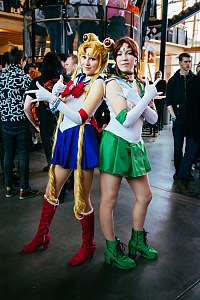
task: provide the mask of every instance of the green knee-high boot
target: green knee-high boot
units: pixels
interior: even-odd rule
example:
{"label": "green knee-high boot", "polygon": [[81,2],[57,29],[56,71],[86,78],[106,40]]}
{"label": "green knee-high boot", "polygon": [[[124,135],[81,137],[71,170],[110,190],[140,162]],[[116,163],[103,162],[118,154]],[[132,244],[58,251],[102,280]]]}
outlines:
{"label": "green knee-high boot", "polygon": [[106,246],[107,246],[104,252],[105,258],[105,262],[109,264],[114,263],[118,268],[125,269],[131,269],[136,267],[136,265],[135,261],[124,254],[124,247],[122,243],[120,243],[119,237],[118,239],[117,236],[115,241],[112,241],[106,240]]}
{"label": "green knee-high boot", "polygon": [[147,236],[146,238],[147,233],[143,228],[143,231],[137,231],[133,229],[132,230],[132,234],[131,239],[129,242],[129,257],[133,257],[136,256],[137,251],[140,252],[143,257],[147,259],[154,259],[158,258],[158,252],[150,246],[147,243]]}

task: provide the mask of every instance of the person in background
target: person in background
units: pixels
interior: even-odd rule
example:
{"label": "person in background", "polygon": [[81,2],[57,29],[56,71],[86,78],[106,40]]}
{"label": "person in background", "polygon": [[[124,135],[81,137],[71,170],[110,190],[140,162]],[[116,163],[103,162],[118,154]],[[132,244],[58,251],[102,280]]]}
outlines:
{"label": "person in background", "polygon": [[[3,185],[4,183],[4,146],[2,134],[2,130],[1,119],[0,121],[0,156],[1,166],[3,173]],[[8,67],[9,63],[9,52],[7,51],[5,52],[4,52],[1,58],[1,64],[2,68],[1,71],[2,71],[6,69]],[[1,72],[0,73],[1,75]]]}
{"label": "person in background", "polygon": [[[106,240],[106,247],[104,252],[105,258],[105,262],[109,264],[114,263],[118,268],[125,269],[130,269],[135,268],[136,264],[134,260],[137,252],[141,253],[143,257],[150,260],[158,258],[158,252],[147,244],[146,236],[147,232],[143,229],[148,207],[152,197],[149,181],[147,173],[151,170],[150,164],[145,146],[141,136],[144,118],[151,124],[157,123],[157,114],[154,107],[153,109],[148,106],[151,101],[157,94],[156,86],[157,81],[150,86],[148,80],[143,94],[143,85],[138,77],[137,70],[139,55],[138,45],[133,39],[126,37],[115,42],[113,52],[113,57],[116,62],[116,75],[106,80],[106,102],[110,111],[110,116],[111,120],[102,133],[99,156],[99,160],[101,195],[99,214],[101,227]],[[123,176],[126,180],[135,196],[135,201],[132,212],[133,222],[132,234],[129,243],[129,257],[124,254],[122,245],[119,238],[115,234],[113,216],[113,212],[118,196],[121,183]]]}
{"label": "person in background", "polygon": [[6,69],[1,72],[0,79],[0,109],[2,126],[3,140],[5,153],[4,156],[4,175],[6,191],[6,197],[11,197],[14,195],[13,186],[13,171],[15,152],[16,149],[18,153],[18,160],[20,183],[20,190],[19,199],[23,200],[27,198],[33,197],[39,194],[39,190],[32,190],[29,184],[29,155],[31,143],[31,132],[30,125],[23,111],[24,101],[24,94],[31,82],[30,77],[23,71],[27,61],[27,56],[25,52],[14,45],[9,53],[9,59],[10,63]]}
{"label": "person in background", "polygon": [[1,58],[1,60],[2,70],[3,70],[8,67],[9,63],[9,52],[7,51],[5,52],[4,52]]}
{"label": "person in background", "polygon": [[[136,5],[137,0],[128,0],[127,6],[125,8],[126,10],[125,15],[126,23],[127,23],[132,26],[136,28],[138,27],[139,19],[137,16],[140,16],[139,15],[139,9]],[[131,28],[130,27],[128,29],[130,35],[130,33]],[[135,17],[135,14],[138,15],[136,16]],[[131,23],[132,20],[132,25]]]}
{"label": "person in background", "polygon": [[66,72],[67,75],[71,77],[75,71],[77,67],[78,63],[78,59],[77,55],[73,54],[72,54],[68,56],[65,64]]}
{"label": "person in background", "polygon": [[[167,107],[172,119],[173,125],[172,130],[174,141],[174,162],[175,172],[173,176],[174,181],[179,179],[180,166],[183,156],[183,150],[185,135],[186,114],[188,98],[188,93],[194,96],[193,90],[189,88],[196,75],[191,71],[191,55],[188,53],[181,53],[178,58],[179,60],[180,69],[170,78],[167,84],[166,93],[166,103]],[[187,184],[186,180],[184,180],[179,183],[179,189],[184,190],[188,190],[186,186]],[[189,151],[190,147],[188,143],[188,139],[186,137],[186,142],[185,151]],[[192,179],[190,173],[187,174],[187,179]]]}
{"label": "person in background", "polygon": [[[40,90],[33,90],[28,92],[35,93],[37,101],[49,101],[52,111],[58,110],[62,113],[59,118],[57,131],[55,135],[52,160],[49,175],[49,181],[46,189],[40,223],[35,239],[23,248],[23,252],[28,253],[34,252],[42,245],[46,250],[50,241],[49,230],[50,225],[59,204],[58,198],[62,187],[73,170],[75,175],[75,184],[74,188],[75,194],[74,212],[76,217],[80,220],[82,228],[82,245],[77,254],[70,259],[69,264],[74,265],[82,264],[92,257],[96,249],[96,244],[94,241],[94,212],[90,198],[90,194],[93,177],[94,167],[98,166],[99,139],[95,120],[92,116],[102,101],[104,94],[104,81],[101,75],[108,61],[108,54],[111,49],[113,44],[111,40],[107,38],[102,44],[94,34],[89,33],[84,35],[84,43],[79,46],[78,53],[79,64],[70,82],[65,86],[62,82],[62,77],[55,85],[51,93],[47,91],[38,83],[37,86]],[[61,98],[57,96],[62,91]],[[64,102],[61,100],[65,98]]]}
{"label": "person in background", "polygon": [[36,21],[41,21],[45,19],[44,13],[43,13],[42,9],[36,8],[35,11],[35,21],[36,19],[35,28],[35,32],[37,43],[35,51],[35,56],[37,57],[39,56],[44,57],[46,49],[46,41],[48,34],[46,27],[45,22],[38,22]]}
{"label": "person in background", "polygon": [[69,3],[73,5],[78,4],[78,11],[79,17],[80,19],[84,18],[87,20],[80,20],[78,28],[78,45],[79,45],[83,42],[82,38],[84,34],[91,31],[98,36],[100,32],[99,27],[99,23],[96,19],[95,21],[96,17],[97,19],[96,14],[98,13],[97,0],[69,0]]}
{"label": "person in background", "polygon": [[58,55],[59,59],[60,58],[63,68],[63,74],[62,74],[64,78],[64,81],[67,82],[70,80],[70,76],[68,76],[66,72],[66,68],[67,56],[63,53],[59,54]]}
{"label": "person in background", "polygon": [[160,91],[160,96],[158,98],[160,99],[154,99],[154,100],[156,107],[158,115],[158,119],[157,123],[158,131],[161,131],[163,128],[163,116],[165,100],[166,90],[166,80],[162,79],[162,73],[161,71],[157,71],[155,74],[155,82],[159,77],[160,79],[160,81],[156,84],[156,88],[159,93]]}
{"label": "person in background", "polygon": [[[77,27],[77,21],[75,20],[70,20],[68,21],[72,31],[72,33],[67,36],[67,55],[72,54],[73,54],[73,48],[74,40],[76,35]],[[67,11],[67,17],[70,18],[75,18],[75,11],[73,6],[69,3],[71,1],[67,0],[65,1],[64,1],[66,5]]]}
{"label": "person in background", "polygon": [[[179,174],[179,178],[178,183],[179,191],[184,194],[191,194],[192,190],[189,185],[190,177],[189,178],[188,173],[190,176],[191,172],[192,165],[199,156],[200,144],[200,133],[199,129],[200,111],[200,92],[199,94],[200,86],[200,78],[197,71],[197,76],[194,77],[190,83],[186,88],[187,100],[186,104],[185,127],[185,136],[187,141],[186,145],[185,152],[181,161]],[[200,65],[199,68],[200,70]]]}
{"label": "person in background", "polygon": [[58,54],[59,59],[60,58],[63,68],[65,69],[66,65],[67,56],[63,53],[59,53],[61,54]]}
{"label": "person in background", "polygon": [[162,73],[161,71],[157,71],[155,74],[155,82],[159,77],[160,79],[161,80],[157,83],[156,87],[158,92],[162,92],[162,94],[160,95],[165,96],[166,94],[166,80],[162,79]]}
{"label": "person in background", "polygon": [[[124,17],[125,12],[123,11],[125,10],[119,10],[121,9],[119,8],[124,9],[127,7],[128,1],[129,0],[108,0],[106,7],[107,6],[108,6],[107,11],[107,18],[110,19],[114,16],[120,16]],[[112,7],[109,7],[110,6]]]}
{"label": "person in background", "polygon": [[[37,123],[33,115],[32,109],[35,104],[31,102],[35,97],[35,95],[30,93],[26,95],[24,107],[24,111],[27,117],[35,129],[36,132],[40,132],[44,151],[48,165],[43,168],[43,172],[48,172],[51,164],[52,153],[53,139],[54,134],[57,122],[58,114],[52,114],[49,108],[49,104],[44,102],[40,102],[37,110],[37,114],[39,123]],[[41,69],[41,76],[34,78],[30,85],[28,90],[35,89],[37,81],[43,86],[51,91],[54,85],[59,79],[60,75],[63,75],[63,67],[59,58],[57,54],[53,52],[48,52],[44,57]]]}
{"label": "person in background", "polygon": [[197,65],[196,70],[196,72],[197,76],[200,76],[200,61]]}
{"label": "person in background", "polygon": [[62,1],[56,0],[41,0],[40,2],[43,6],[42,10],[43,10],[45,17],[45,19],[58,19],[56,20],[50,20],[45,22],[50,38],[50,48],[51,52],[62,53],[62,47],[61,43],[62,39],[61,25],[61,21],[59,19],[62,15]]}
{"label": "person in background", "polygon": [[[128,0],[109,0],[106,6],[107,7],[107,19],[111,20],[110,21],[108,28],[108,32],[110,37],[115,40],[116,40],[127,35],[128,31],[126,25],[126,21],[124,16],[125,14],[124,8],[125,10],[128,3]],[[108,7],[111,6],[112,8]]]}

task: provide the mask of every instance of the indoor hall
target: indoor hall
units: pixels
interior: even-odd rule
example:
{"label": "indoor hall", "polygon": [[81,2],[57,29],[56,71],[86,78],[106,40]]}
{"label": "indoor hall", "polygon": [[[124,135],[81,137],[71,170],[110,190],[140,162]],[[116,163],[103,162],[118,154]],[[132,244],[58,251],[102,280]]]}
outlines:
{"label": "indoor hall", "polygon": [[[98,209],[100,196],[99,183],[99,171],[95,169],[95,173],[91,197],[96,216],[95,231],[95,240],[97,244],[97,249],[93,257],[83,265],[76,267],[69,266],[68,261],[80,247],[81,236],[80,225],[73,215],[73,191],[66,195],[64,203],[60,204],[50,229],[51,241],[49,247],[45,252],[41,247],[36,253],[28,255],[21,254],[20,251],[25,244],[31,240],[37,229],[43,200],[43,194],[47,181],[47,173],[42,172],[42,166],[46,163],[42,150],[31,151],[30,180],[31,186],[40,190],[40,195],[31,199],[19,200],[17,188],[15,197],[6,198],[1,173],[0,228],[0,270],[1,274],[0,289],[0,299],[5,300],[30,300],[35,299],[52,300],[57,299],[62,300],[66,299],[75,300],[125,300],[173,300],[178,299],[197,300],[200,296],[200,264],[199,255],[200,239],[199,235],[200,219],[200,200],[198,196],[199,184],[198,172],[194,170],[195,181],[191,184],[195,193],[191,198],[177,193],[176,186],[173,181],[173,140],[171,130],[171,125],[166,125],[156,139],[145,135],[144,140],[147,147],[152,166],[152,170],[149,175],[153,194],[153,198],[149,208],[145,226],[148,236],[148,243],[159,251],[159,258],[154,261],[147,261],[138,255],[136,260],[137,266],[134,270],[128,271],[119,269],[114,266],[107,265],[104,261],[104,255],[105,241],[98,220]],[[116,234],[120,237],[122,242],[127,245],[129,240],[132,226],[131,222],[132,194],[126,182],[123,180],[115,213]]]}

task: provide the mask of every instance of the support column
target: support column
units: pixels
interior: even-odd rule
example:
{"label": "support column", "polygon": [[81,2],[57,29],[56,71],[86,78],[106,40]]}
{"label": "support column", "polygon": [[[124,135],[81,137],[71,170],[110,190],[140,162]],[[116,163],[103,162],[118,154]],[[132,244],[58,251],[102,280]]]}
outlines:
{"label": "support column", "polygon": [[162,24],[161,39],[160,56],[160,70],[162,73],[163,79],[164,77],[165,59],[166,42],[167,32],[167,20],[168,4],[168,0],[163,0],[163,4],[162,19]]}

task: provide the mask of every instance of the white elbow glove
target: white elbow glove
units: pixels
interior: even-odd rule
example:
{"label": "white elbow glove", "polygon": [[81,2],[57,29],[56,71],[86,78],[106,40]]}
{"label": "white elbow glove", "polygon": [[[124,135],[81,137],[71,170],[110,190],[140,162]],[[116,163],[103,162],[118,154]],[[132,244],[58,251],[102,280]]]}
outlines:
{"label": "white elbow glove", "polygon": [[141,116],[151,100],[152,99],[158,94],[156,87],[157,86],[155,86],[160,79],[157,79],[154,84],[150,86],[148,80],[146,81],[145,92],[144,96],[140,99],[142,100],[138,102],[135,107],[127,113],[125,121],[123,122],[123,126],[125,127],[129,127],[134,125],[135,123],[140,117]]}
{"label": "white elbow glove", "polygon": [[142,96],[142,100],[147,101],[148,101],[148,103],[157,95],[161,94],[157,92],[156,85],[161,79],[159,78],[151,85],[149,85],[149,81],[147,78],[146,82],[145,91],[143,98]]}
{"label": "white elbow glove", "polygon": [[77,125],[81,125],[83,123],[83,119],[81,117],[80,113],[77,111],[76,111],[70,107],[65,103],[61,101],[57,108],[61,113],[62,113],[68,118],[72,121],[76,123]]}
{"label": "white elbow glove", "polygon": [[53,103],[55,99],[55,95],[46,90],[46,89],[39,84],[39,82],[36,82],[36,86],[38,87],[38,90],[32,90],[24,93],[34,93],[36,95],[36,99],[32,100],[31,102],[33,103],[39,101],[46,101],[50,103]]}
{"label": "white elbow glove", "polygon": [[137,87],[136,80],[134,80],[133,85],[131,89],[128,93],[127,96],[127,101],[135,104],[136,105],[141,99],[141,98],[138,93]]}

